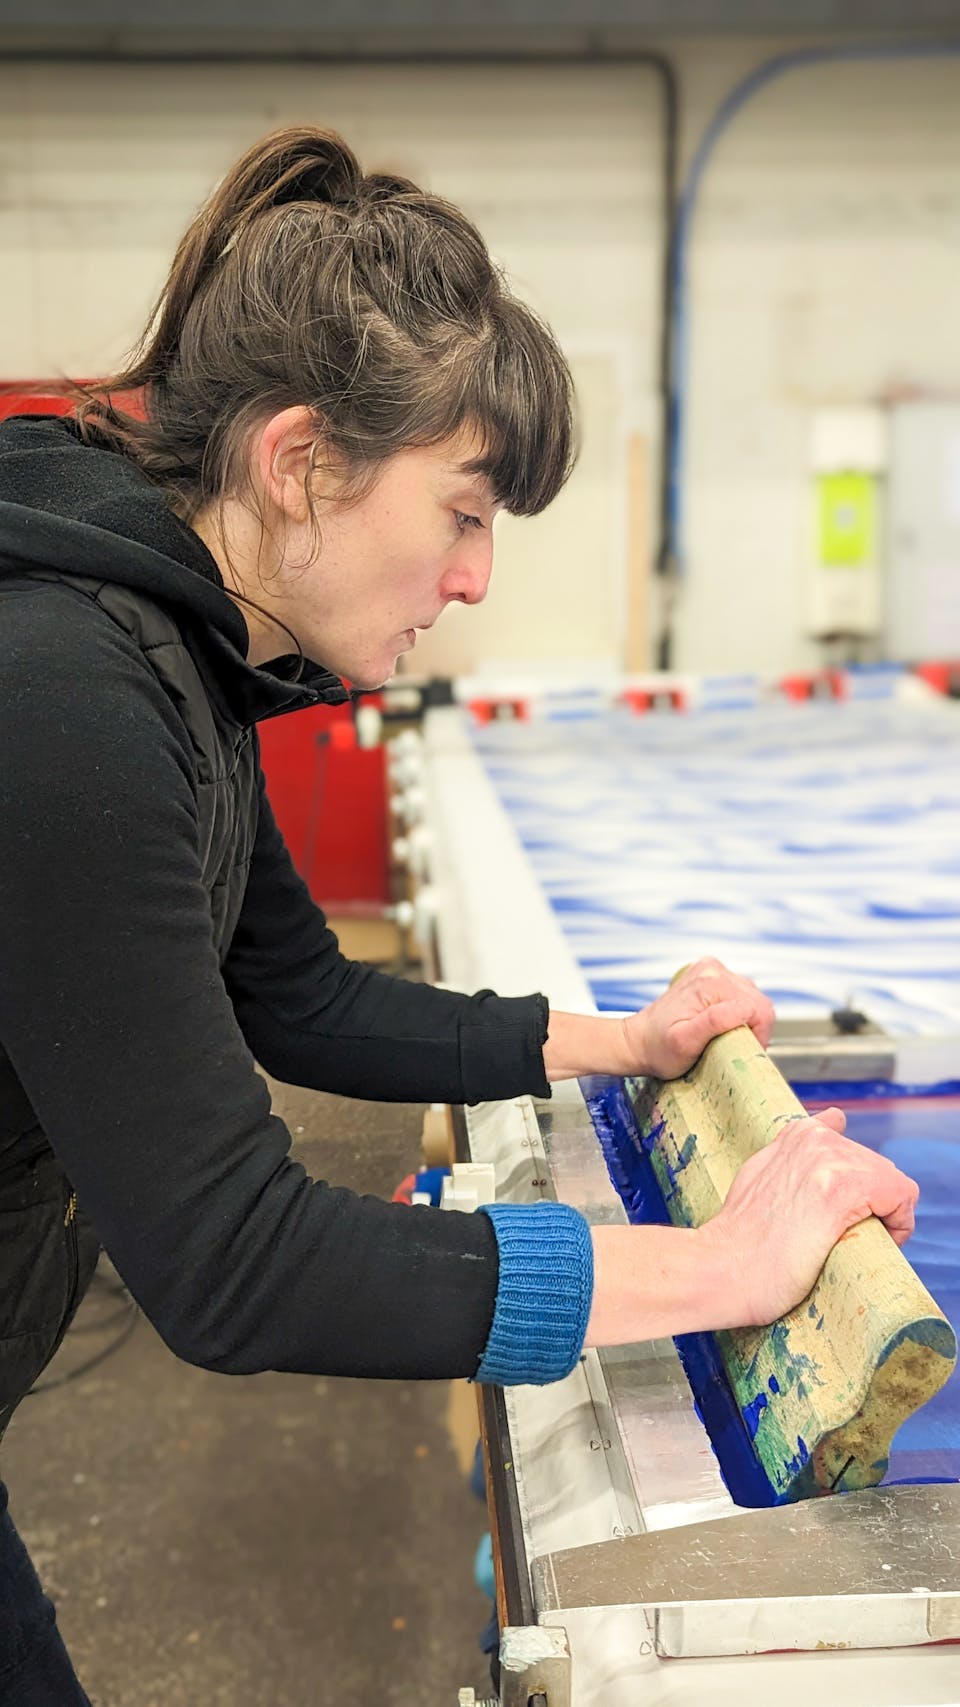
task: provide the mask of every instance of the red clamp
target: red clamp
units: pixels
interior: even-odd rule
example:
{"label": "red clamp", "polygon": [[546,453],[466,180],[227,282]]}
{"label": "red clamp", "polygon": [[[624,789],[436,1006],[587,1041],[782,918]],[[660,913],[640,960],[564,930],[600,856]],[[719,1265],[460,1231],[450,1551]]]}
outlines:
{"label": "red clamp", "polygon": [[960,660],[951,660],[924,663],[914,667],[913,673],[922,679],[937,692],[945,696],[960,698]]}
{"label": "red clamp", "polygon": [[793,674],[781,678],[777,684],[778,690],[789,699],[799,702],[817,699],[844,699],[849,697],[849,678],[843,669],[825,669],[811,673]]}
{"label": "red clamp", "polygon": [[668,709],[675,711],[686,711],[688,707],[688,697],[684,688],[673,686],[658,687],[651,685],[645,688],[633,687],[624,689],[620,697],[621,703],[625,704],[637,715]]}
{"label": "red clamp", "polygon": [[467,704],[476,723],[485,724],[499,720],[507,720],[530,721],[531,713],[529,700],[523,697],[512,697],[487,696],[471,699]]}

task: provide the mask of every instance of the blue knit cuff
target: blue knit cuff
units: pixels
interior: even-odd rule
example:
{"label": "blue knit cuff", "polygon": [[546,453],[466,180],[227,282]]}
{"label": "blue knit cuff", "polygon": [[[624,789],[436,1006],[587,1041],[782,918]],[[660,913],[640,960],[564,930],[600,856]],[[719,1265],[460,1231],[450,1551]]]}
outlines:
{"label": "blue knit cuff", "polygon": [[564,1204],[541,1202],[533,1205],[493,1204],[481,1207],[493,1223],[499,1247],[499,1278],[494,1318],[485,1351],[475,1377],[478,1382],[502,1385],[547,1384],[570,1374],[581,1354],[593,1295],[593,1252],[589,1225],[578,1211]]}

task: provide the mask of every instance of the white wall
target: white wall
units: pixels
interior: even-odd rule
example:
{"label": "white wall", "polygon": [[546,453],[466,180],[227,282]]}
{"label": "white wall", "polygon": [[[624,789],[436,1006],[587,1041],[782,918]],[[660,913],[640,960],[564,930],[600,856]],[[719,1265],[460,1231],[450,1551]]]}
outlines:
{"label": "white wall", "polygon": [[[819,403],[859,403],[904,386],[960,390],[960,64],[957,60],[834,66],[792,72],[760,93],[721,140],[706,178],[692,248],[692,375],[689,450],[689,575],[678,627],[679,659],[694,666],[800,665],[815,655],[802,638],[808,529],[806,464],[811,410]],[[697,134],[720,96],[762,52],[733,45],[686,49],[687,132]]]}
{"label": "white wall", "polygon": [[[424,666],[463,669],[491,658],[616,656],[623,642],[625,553],[624,432],[656,426],[659,158],[659,95],[652,75],[638,68],[51,67],[0,67],[0,378],[103,372],[118,361],[142,325],[182,226],[220,172],[256,136],[285,121],[311,119],[340,128],[370,164],[391,163],[459,202],[475,217],[522,292],[550,319],[571,354],[581,393],[585,454],[567,492],[537,521],[501,520],[495,585],[481,611],[450,613],[417,654]],[[867,400],[896,385],[960,389],[960,338],[955,329],[960,263],[960,61],[819,68],[791,74],[759,95],[721,142],[705,184],[694,237],[687,581],[677,620],[678,664],[694,668],[799,666],[814,655],[803,637],[807,421],[816,403]],[[746,42],[679,44],[686,152],[727,88],[769,49]]]}
{"label": "white wall", "polygon": [[653,382],[657,255],[653,212],[657,201],[656,87],[649,72],[634,69],[537,71],[500,69],[220,67],[185,68],[4,68],[0,74],[0,243],[5,254],[0,321],[0,377],[103,372],[115,363],[139,331],[163,279],[175,241],[193,210],[232,159],[257,136],[284,122],[309,120],[339,128],[369,165],[389,164],[457,201],[476,219],[519,290],[552,322],[570,354],[580,387],[585,437],[584,457],[569,488],[546,515],[533,521],[498,520],[497,575],[486,605],[465,623],[459,610],[420,644],[415,667],[464,671],[491,657],[618,657],[622,633],[624,426]]}

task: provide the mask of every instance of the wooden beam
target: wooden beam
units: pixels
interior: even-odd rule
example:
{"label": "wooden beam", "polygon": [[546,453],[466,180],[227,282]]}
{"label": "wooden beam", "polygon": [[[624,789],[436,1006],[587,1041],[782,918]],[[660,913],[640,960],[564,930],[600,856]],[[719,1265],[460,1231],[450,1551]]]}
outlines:
{"label": "wooden beam", "polygon": [[428,1168],[443,1167],[452,1167],[455,1157],[455,1141],[452,1114],[449,1105],[436,1103],[428,1105],[423,1114],[421,1139],[424,1162]]}
{"label": "wooden beam", "polygon": [[[956,1366],[957,1342],[952,1327],[880,1221],[872,1217],[848,1231],[835,1246],[808,1298],[770,1327],[717,1332],[714,1336],[755,1451],[779,1500],[876,1485],[886,1471],[891,1439],[903,1420],[939,1390]],[[806,1111],[750,1030],[740,1028],[714,1040],[688,1076],[654,1087],[636,1101],[643,1146],[649,1155],[671,1218],[677,1225],[700,1226],[718,1212],[742,1163]]]}
{"label": "wooden beam", "polygon": [[649,589],[651,571],[649,509],[649,452],[647,438],[637,431],[628,435],[626,450],[627,466],[628,532],[627,543],[627,627],[624,662],[627,673],[642,673],[650,669],[648,623]]}
{"label": "wooden beam", "polygon": [[477,1384],[475,1388],[493,1556],[496,1606],[499,1628],[536,1624],[529,1569],[512,1454],[503,1388]]}

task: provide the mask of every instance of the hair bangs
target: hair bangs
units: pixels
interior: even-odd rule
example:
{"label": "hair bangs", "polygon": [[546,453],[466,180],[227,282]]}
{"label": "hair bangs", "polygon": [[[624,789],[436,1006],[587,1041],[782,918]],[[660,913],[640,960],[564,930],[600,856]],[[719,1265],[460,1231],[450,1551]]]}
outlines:
{"label": "hair bangs", "polygon": [[515,516],[534,516],[550,505],[570,474],[577,453],[572,408],[572,382],[567,363],[548,329],[522,303],[503,303],[488,337],[481,345],[475,375],[475,390],[466,409],[476,426],[483,445],[482,452],[466,466],[487,479],[498,503]]}

